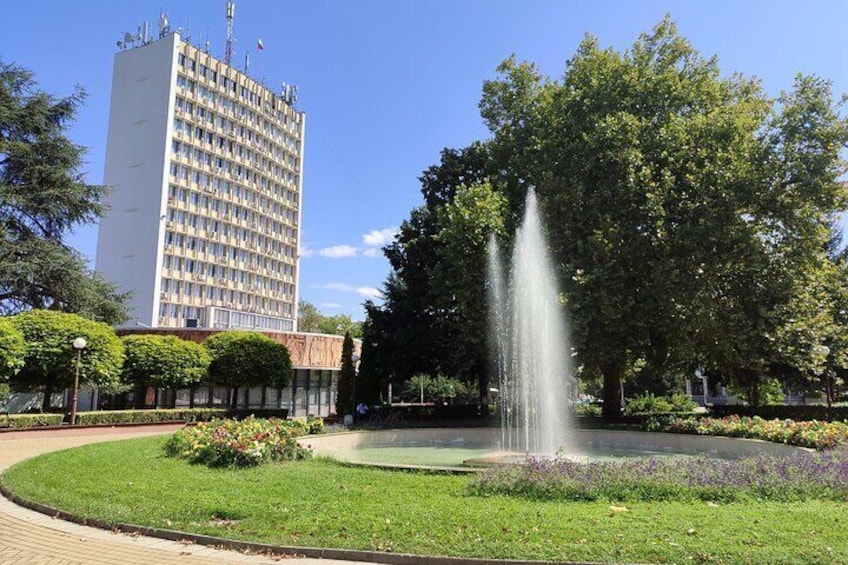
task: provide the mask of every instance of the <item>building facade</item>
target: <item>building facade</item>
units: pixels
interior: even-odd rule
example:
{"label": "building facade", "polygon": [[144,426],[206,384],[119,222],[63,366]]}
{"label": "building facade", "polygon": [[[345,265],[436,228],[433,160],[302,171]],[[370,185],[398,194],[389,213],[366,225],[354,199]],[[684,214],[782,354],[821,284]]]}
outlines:
{"label": "building facade", "polygon": [[[263,386],[240,390],[237,406],[241,408],[268,408],[287,409],[290,417],[325,417],[335,413],[336,394],[344,340],[342,336],[305,333],[264,332],[268,337],[286,346],[290,353],[294,375],[289,386],[282,388]],[[226,387],[204,385],[191,390],[155,391],[156,397],[149,398],[145,404],[182,407],[195,406],[231,406],[230,390]],[[220,330],[198,329],[171,329],[125,328],[118,330],[119,335],[146,334],[173,335],[185,340],[201,343]],[[354,340],[354,354],[358,356],[361,352],[361,340]],[[82,395],[84,410],[88,405],[86,395]],[[91,402],[96,406],[96,399]]]}
{"label": "building facade", "polygon": [[291,96],[275,92],[171,32],[115,55],[104,181],[110,188],[106,216],[101,220],[98,238],[96,268],[123,291],[132,291],[130,325],[178,328],[234,328],[281,332],[296,331],[305,114],[294,109]]}

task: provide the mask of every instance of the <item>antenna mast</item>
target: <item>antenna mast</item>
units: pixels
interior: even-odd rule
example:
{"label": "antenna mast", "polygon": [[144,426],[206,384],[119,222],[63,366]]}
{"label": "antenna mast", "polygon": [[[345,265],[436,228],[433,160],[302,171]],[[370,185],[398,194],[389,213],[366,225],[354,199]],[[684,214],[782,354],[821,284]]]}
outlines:
{"label": "antenna mast", "polygon": [[225,53],[224,61],[227,65],[231,65],[232,50],[232,46],[234,38],[234,15],[235,5],[233,0],[227,0],[227,7],[226,15],[227,23],[227,29]]}

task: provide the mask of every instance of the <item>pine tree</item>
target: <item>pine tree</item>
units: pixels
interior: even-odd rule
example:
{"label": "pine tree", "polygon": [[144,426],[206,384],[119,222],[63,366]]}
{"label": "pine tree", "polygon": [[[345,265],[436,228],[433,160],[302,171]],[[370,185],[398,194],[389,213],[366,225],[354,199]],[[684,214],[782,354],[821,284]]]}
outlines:
{"label": "pine tree", "polygon": [[127,295],[119,293],[113,284],[88,270],[84,258],[64,242],[65,236],[79,226],[94,223],[103,211],[101,202],[106,190],[104,186],[85,184],[81,170],[85,149],[67,138],[67,129],[86,95],[81,89],[66,98],[57,98],[39,89],[31,72],[18,66],[0,62],[0,313],[13,313],[30,309],[50,309],[79,314],[89,318],[113,324],[122,322],[128,318],[125,302]]}

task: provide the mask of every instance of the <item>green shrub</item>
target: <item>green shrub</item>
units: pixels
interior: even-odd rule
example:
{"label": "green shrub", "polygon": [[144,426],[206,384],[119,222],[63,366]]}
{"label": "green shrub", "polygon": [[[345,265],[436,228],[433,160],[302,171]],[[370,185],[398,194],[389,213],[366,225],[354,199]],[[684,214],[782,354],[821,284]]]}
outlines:
{"label": "green shrub", "polygon": [[658,397],[650,393],[648,393],[643,396],[638,396],[629,400],[626,405],[624,411],[624,415],[666,413],[672,411],[672,405],[665,397]]}
{"label": "green shrub", "polygon": [[63,414],[42,413],[40,414],[22,414],[0,415],[0,427],[17,428],[25,428],[43,426],[58,426],[62,424],[64,418]]}
{"label": "green shrub", "polygon": [[600,416],[602,412],[601,406],[597,404],[580,404],[575,406],[575,414],[583,416]]}
{"label": "green shrub", "polygon": [[168,440],[165,446],[165,451],[169,456],[180,458],[214,467],[244,467],[253,466],[270,461],[281,461],[301,459],[309,457],[311,452],[297,443],[297,438],[307,434],[310,429],[306,421],[296,420],[257,419],[251,416],[243,420],[217,420],[178,430]]}
{"label": "green shrub", "polygon": [[316,418],[309,416],[306,421],[306,425],[307,433],[311,435],[324,433],[325,430],[324,426],[324,422],[322,418]]}
{"label": "green shrub", "polygon": [[672,412],[693,412],[699,405],[688,395],[681,393],[674,393],[669,399]]}
{"label": "green shrub", "polygon": [[656,396],[650,393],[648,393],[643,396],[638,396],[629,400],[624,410],[624,414],[629,416],[638,415],[656,415],[674,413],[684,413],[693,412],[698,405],[688,395],[677,393],[669,397]]}

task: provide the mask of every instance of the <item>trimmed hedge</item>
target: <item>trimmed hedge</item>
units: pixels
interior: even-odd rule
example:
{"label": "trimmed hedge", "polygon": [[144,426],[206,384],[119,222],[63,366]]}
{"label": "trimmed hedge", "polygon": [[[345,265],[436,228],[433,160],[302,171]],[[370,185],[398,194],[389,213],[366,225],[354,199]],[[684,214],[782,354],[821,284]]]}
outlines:
{"label": "trimmed hedge", "polygon": [[250,416],[253,416],[257,418],[270,418],[287,419],[289,410],[287,409],[266,408],[256,409],[239,408],[237,409],[226,409],[225,414],[225,418],[244,419]]}
{"label": "trimmed hedge", "polygon": [[[120,410],[85,412],[77,412],[77,425],[100,425],[139,424],[190,421],[209,421],[216,419],[228,418],[241,420],[251,416],[259,418],[272,418],[287,419],[289,409],[246,409],[198,408],[186,409]],[[65,414],[47,413],[5,415],[0,412],[0,428],[25,428],[61,425],[65,419]]]}
{"label": "trimmed hedge", "polygon": [[714,405],[711,411],[713,416],[718,418],[735,415],[752,417],[758,416],[764,419],[788,419],[796,421],[848,421],[848,407],[842,406],[829,408],[824,405],[766,405],[757,407],[737,405]]}
{"label": "trimmed hedge", "polygon": [[0,414],[0,428],[25,428],[43,426],[57,426],[61,425],[64,418],[64,414],[40,413],[35,414],[16,414],[6,415]]}
{"label": "trimmed hedge", "polygon": [[224,417],[228,410],[211,408],[197,408],[193,409],[165,409],[143,410],[125,410],[82,412],[77,413],[77,425],[85,425],[153,423],[176,421],[205,421]]}
{"label": "trimmed hedge", "polygon": [[288,409],[252,409],[195,408],[187,409],[124,410],[88,412],[77,413],[77,425],[153,423],[179,421],[210,421],[214,419],[228,418],[243,419],[251,415],[258,417],[268,418],[273,417],[284,419],[288,416]]}

